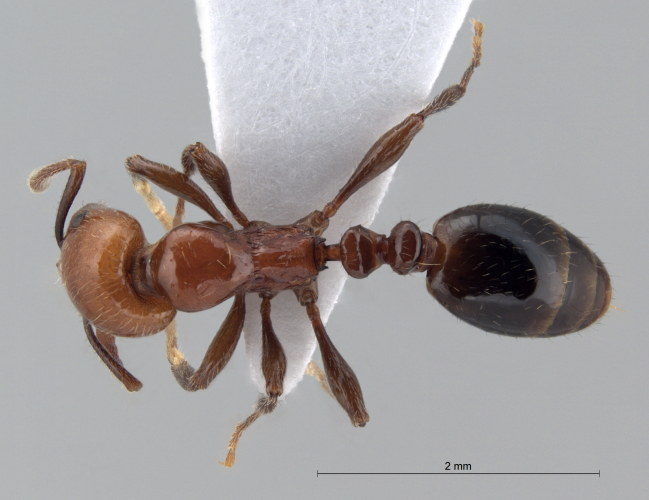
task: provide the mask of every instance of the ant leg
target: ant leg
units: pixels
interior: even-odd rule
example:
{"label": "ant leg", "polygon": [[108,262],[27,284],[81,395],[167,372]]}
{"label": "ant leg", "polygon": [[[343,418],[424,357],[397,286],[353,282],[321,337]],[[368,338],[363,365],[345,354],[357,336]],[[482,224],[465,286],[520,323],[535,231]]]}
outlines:
{"label": "ant leg", "polygon": [[86,161],[81,161],[71,158],[35,170],[30,176],[28,180],[28,185],[33,192],[39,193],[44,191],[49,187],[52,177],[59,173],[69,169],[70,174],[58,208],[55,225],[55,238],[60,249],[64,238],[64,226],[66,218],[73,201],[78,193],[85,175],[86,165]]}
{"label": "ant leg", "polygon": [[142,387],[142,383],[123,367],[122,363],[117,354],[117,349],[114,343],[114,337],[110,336],[104,332],[98,330],[100,337],[103,341],[100,341],[93,330],[92,326],[86,318],[83,318],[83,325],[89,342],[99,357],[113,374],[125,387],[130,392],[138,391]]}
{"label": "ant leg", "polygon": [[197,169],[230,211],[237,222],[244,227],[248,227],[250,223],[248,219],[239,208],[233,198],[231,187],[231,182],[227,168],[221,159],[216,155],[210,151],[201,143],[198,142],[186,147],[182,154],[181,160],[185,173],[191,174]]}
{"label": "ant leg", "polygon": [[317,341],[319,345],[328,384],[335,398],[347,413],[354,427],[364,427],[369,420],[369,415],[366,410],[360,385],[353,371],[335,347],[328,336],[321,320],[319,310],[315,303],[317,299],[317,290],[313,281],[312,284],[294,290],[301,305],[306,306],[308,315],[313,327]]}
{"label": "ant leg", "polygon": [[176,204],[174,216],[172,222],[172,227],[176,227],[182,224],[182,221],[185,214],[184,200],[182,198],[178,198]]}
{"label": "ant leg", "polygon": [[327,381],[326,375],[312,359],[308,364],[305,370],[305,374],[311,376],[321,385],[322,389],[328,393],[332,398],[335,398]]}
{"label": "ant leg", "polygon": [[163,226],[166,231],[170,231],[174,226],[174,221],[167,211],[162,201],[152,190],[150,185],[146,180],[132,176],[132,181],[135,189],[142,197],[150,210]]}
{"label": "ant leg", "polygon": [[253,413],[236,426],[228,445],[228,454],[223,465],[227,467],[233,467],[235,460],[235,451],[242,433],[249,427],[262,415],[271,413],[277,406],[278,398],[283,392],[283,381],[286,371],[286,358],[282,347],[273,329],[270,317],[270,301],[275,294],[260,294],[262,301],[261,307],[262,323],[262,372],[266,381],[266,395],[259,398],[254,407]]}
{"label": "ant leg", "polygon": [[[184,200],[178,198],[174,217],[172,219],[161,200],[152,190],[149,183],[142,179],[137,179],[133,178],[133,183],[136,190],[144,199],[148,207],[163,226],[166,231],[170,231],[174,227],[182,223],[182,218],[184,214]],[[185,359],[182,353],[177,347],[177,336],[176,321],[174,318],[169,325],[165,328],[166,338],[166,356],[179,383],[185,388],[186,382],[194,372],[194,370]],[[99,339],[108,351],[112,353],[105,343],[101,338]]]}
{"label": "ant leg", "polygon": [[439,94],[421,111],[417,114],[424,118],[453,106],[465,94],[469,82],[476,68],[480,66],[482,53],[481,46],[481,42],[484,26],[480,21],[471,20],[474,27],[475,34],[472,41],[472,58],[469,65],[465,71],[459,84],[450,86]]}
{"label": "ant leg", "polygon": [[220,213],[211,200],[204,191],[185,174],[165,165],[153,162],[138,155],[127,158],[126,163],[126,167],[130,175],[137,180],[143,178],[155,184],[165,190],[199,207],[208,213],[215,220],[227,226],[232,229],[231,223]]}
{"label": "ant leg", "polygon": [[165,328],[166,338],[166,356],[171,368],[172,373],[179,384],[183,389],[192,392],[196,389],[191,389],[190,378],[195,373],[195,369],[191,366],[177,346],[177,335],[176,322],[175,319]]}
{"label": "ant leg", "polygon": [[[231,191],[231,185],[229,175],[227,169],[221,160],[207,149],[201,142],[186,147],[181,156],[181,163],[183,167],[183,174],[189,178],[195,173],[197,167],[206,181],[207,181],[227,207],[233,214],[235,218],[242,226],[247,227],[249,223],[246,217],[240,210],[234,201]],[[182,198],[178,198],[171,226],[168,230],[181,224],[185,213],[185,200]]]}
{"label": "ant leg", "polygon": [[278,399],[277,395],[260,396],[255,404],[253,413],[236,426],[228,445],[228,454],[224,462],[219,462],[226,467],[232,467],[235,462],[235,451],[239,440],[243,432],[255,422],[261,415],[265,415],[270,413],[277,407]]}
{"label": "ant leg", "polygon": [[232,306],[227,316],[209,347],[201,364],[191,379],[192,386],[198,389],[206,389],[209,385],[225,366],[229,361],[235,349],[241,334],[245,317],[245,293],[236,295]]}
{"label": "ant leg", "polygon": [[168,333],[167,355],[172,365],[172,372],[183,389],[191,392],[207,388],[229,361],[237,345],[243,327],[245,316],[245,294],[237,294],[235,298],[232,307],[209,347],[199,368],[194,370],[175,347],[175,330],[173,337],[173,346],[169,342],[170,337]]}
{"label": "ant leg", "polygon": [[[165,328],[166,336],[166,355],[171,367],[172,372],[180,386],[187,391],[195,391],[197,389],[191,380],[196,370],[191,366],[177,346],[177,334],[176,323],[175,319]],[[144,180],[133,178],[135,188],[143,197],[149,208],[167,231],[180,224],[184,213],[184,200],[179,197],[176,207],[175,214],[173,220],[165,208],[163,203],[152,191],[148,182]]]}
{"label": "ant leg", "polygon": [[[184,214],[184,199],[178,198],[174,217],[173,220],[165,208],[163,203],[152,190],[148,182],[142,179],[133,178],[134,186],[136,190],[144,199],[147,205],[151,211],[161,223],[167,232],[182,223],[182,218]],[[184,356],[177,346],[177,336],[176,321],[175,319],[165,328],[166,336],[166,356],[171,366],[172,372],[180,385],[185,389],[189,391],[193,390],[189,381],[195,370],[186,360]],[[113,354],[104,341],[100,338],[101,343],[105,346],[107,350]],[[112,356],[116,357],[116,353]]]}
{"label": "ant leg", "polygon": [[182,223],[182,219],[185,213],[184,206],[184,199],[178,198],[173,219],[167,211],[162,201],[153,191],[149,183],[145,180],[141,178],[132,177],[132,182],[137,193],[141,195],[150,210],[163,226],[165,231],[169,231]]}
{"label": "ant leg", "polygon": [[444,90],[418,113],[414,113],[380,137],[369,150],[359,164],[347,182],[332,201],[328,203],[321,212],[316,211],[297,222],[311,227],[318,236],[328,227],[328,220],[336,213],[346,200],[362,187],[374,179],[396,163],[404,153],[417,133],[423,128],[425,118],[455,104],[466,92],[467,86],[474,71],[480,64],[481,56],[481,39],[484,27],[482,23],[473,20],[474,30],[472,59],[459,84],[453,85]]}
{"label": "ant leg", "polygon": [[[135,190],[144,198],[145,202],[150,210],[163,226],[166,231],[169,231],[182,223],[182,219],[185,214],[184,200],[178,197],[173,218],[168,213],[162,201],[152,190],[149,183],[141,177],[132,176],[132,180]],[[189,176],[186,170],[184,173]]]}
{"label": "ant leg", "polygon": [[270,316],[270,300],[275,295],[269,294],[262,294],[261,312],[262,320],[262,372],[266,381],[266,392],[268,396],[281,396],[283,392],[283,382],[286,372],[287,363],[284,351],[279,340],[274,332]]}

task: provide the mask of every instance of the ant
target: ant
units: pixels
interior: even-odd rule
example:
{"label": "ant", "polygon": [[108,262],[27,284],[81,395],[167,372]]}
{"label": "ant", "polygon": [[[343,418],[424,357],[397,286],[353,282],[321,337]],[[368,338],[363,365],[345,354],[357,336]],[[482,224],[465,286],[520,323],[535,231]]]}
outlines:
{"label": "ant", "polygon": [[[64,236],[65,219],[83,181],[86,163],[72,158],[36,170],[28,180],[32,191],[43,192],[54,174],[71,170],[56,216],[55,236],[62,253],[57,265],[70,298],[82,317],[87,339],[101,359],[128,391],[137,391],[143,386],[121,363],[114,337],[139,337],[167,331],[167,357],[176,380],[187,391],[205,390],[230,360],[241,335],[245,314],[245,294],[254,293],[262,297],[262,369],[267,393],[259,399],[252,414],[235,428],[224,465],[232,467],[240,434],[260,416],[274,410],[282,393],[287,361],[271,321],[271,299],[281,291],[292,290],[309,317],[322,354],[324,374],[312,361],[307,368],[340,403],[354,426],[363,427],[369,420],[358,379],[326,333],[318,308],[317,278],[328,262],[339,261],[350,276],[364,279],[386,262],[399,275],[425,271],[428,291],[455,316],[488,332],[520,337],[551,337],[579,331],[599,320],[607,311],[611,298],[611,280],[601,260],[578,238],[548,218],[520,207],[481,204],[461,208],[437,220],[431,233],[422,232],[412,221],[400,221],[387,237],[358,225],[347,230],[338,244],[326,245],[321,235],[345,200],[397,162],[429,116],[447,109],[460,100],[481,58],[482,23],[474,21],[473,56],[459,84],[446,88],[418,113],[412,114],[377,140],[335,198],[324,207],[289,225],[276,225],[248,219],[235,203],[226,165],[200,142],[186,147],[181,156],[182,172],[136,155],[126,159],[126,168],[149,207],[168,232],[156,243],[148,244],[139,223],[129,214],[97,204],[86,204],[73,215]],[[233,305],[196,371],[177,348],[174,317],[177,311],[191,312],[207,310],[233,297]],[[206,194],[190,177],[198,170],[243,229],[235,230]],[[173,220],[150,187],[149,181],[178,197]],[[185,201],[202,208],[214,220],[182,224]]]}

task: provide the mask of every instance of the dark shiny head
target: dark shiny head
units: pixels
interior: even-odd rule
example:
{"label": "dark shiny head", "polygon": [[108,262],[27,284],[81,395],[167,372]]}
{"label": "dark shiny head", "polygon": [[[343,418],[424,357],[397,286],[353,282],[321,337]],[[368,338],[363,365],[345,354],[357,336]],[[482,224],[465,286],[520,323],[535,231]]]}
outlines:
{"label": "dark shiny head", "polygon": [[430,293],[453,314],[465,321],[488,332],[514,336],[549,337],[575,332],[590,326],[605,314],[610,304],[612,290],[609,275],[599,258],[578,238],[548,218],[525,209],[508,206],[484,204],[461,208],[441,218],[432,230],[436,245],[434,262],[427,272],[427,286]]}

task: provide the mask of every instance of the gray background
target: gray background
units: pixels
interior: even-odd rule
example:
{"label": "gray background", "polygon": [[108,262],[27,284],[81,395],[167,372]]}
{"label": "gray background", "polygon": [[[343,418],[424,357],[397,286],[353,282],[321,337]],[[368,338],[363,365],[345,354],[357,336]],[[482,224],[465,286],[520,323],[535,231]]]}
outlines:
{"label": "gray background", "polygon": [[[643,498],[647,487],[647,340],[644,314],[647,301],[647,128],[646,7],[645,3],[475,1],[468,14],[486,23],[483,63],[461,105],[429,121],[400,165],[373,228],[386,233],[400,219],[411,219],[429,230],[438,217],[461,205],[485,201],[517,204],[551,216],[587,242],[605,262],[613,278],[615,307],[599,324],[582,333],[552,340],[519,341],[484,333],[456,321],[427,294],[422,276],[402,278],[382,269],[365,281],[348,281],[328,324],[328,331],[359,377],[372,419],[365,429],[353,429],[343,411],[307,378],[275,413],[257,422],[242,438],[234,470],[220,467],[233,426],[248,414],[257,392],[247,379],[248,368],[243,345],[209,390],[195,395],[182,392],[169,373],[162,335],[118,343],[123,361],[145,384],[140,394],[128,394],[109,374],[88,345],[79,319],[59,281],[54,267],[58,253],[51,229],[64,180],[59,178],[45,195],[34,196],[24,182],[33,168],[70,156],[88,160],[89,168],[77,203],[103,200],[138,217],[151,241],[163,233],[133,190],[122,164],[134,152],[176,166],[183,146],[198,140],[213,145],[194,3],[186,2],[131,2],[112,7],[98,3],[29,1],[4,8],[1,30],[1,101],[3,246],[3,355],[0,396],[5,403],[0,434],[2,498],[209,498],[213,497],[316,498],[474,497],[487,498]],[[181,344],[188,358],[198,363],[225,313],[225,307],[180,319]],[[443,472],[445,462],[471,463],[473,472],[598,472],[602,476],[315,476],[317,472]],[[468,22],[459,34],[433,92],[457,81],[468,60]]]}

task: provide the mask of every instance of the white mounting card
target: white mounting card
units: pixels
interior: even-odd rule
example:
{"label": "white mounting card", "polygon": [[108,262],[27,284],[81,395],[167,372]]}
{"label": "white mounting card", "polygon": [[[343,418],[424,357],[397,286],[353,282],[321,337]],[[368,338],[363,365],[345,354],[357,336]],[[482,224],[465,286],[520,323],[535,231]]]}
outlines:
{"label": "white mounting card", "polygon": [[[325,2],[318,0],[261,0],[250,2],[231,0],[197,0],[203,59],[205,63],[216,152],[229,168],[235,200],[249,219],[287,225],[330,202],[376,139],[411,113],[422,109],[469,6],[471,0],[394,0],[387,2],[352,0]],[[282,292],[271,301],[272,324],[287,356],[287,369],[283,394],[288,394],[300,380],[317,344],[305,308],[299,305],[293,292]],[[352,225],[372,223],[396,166],[354,194],[333,219],[324,237],[336,243],[344,231]],[[252,379],[261,393],[265,392],[265,382],[261,370],[261,335],[260,298],[248,295],[244,333]],[[318,277],[319,293],[318,306],[325,324],[347,277],[340,263],[330,263],[328,269]],[[329,332],[334,344],[338,332]]]}

